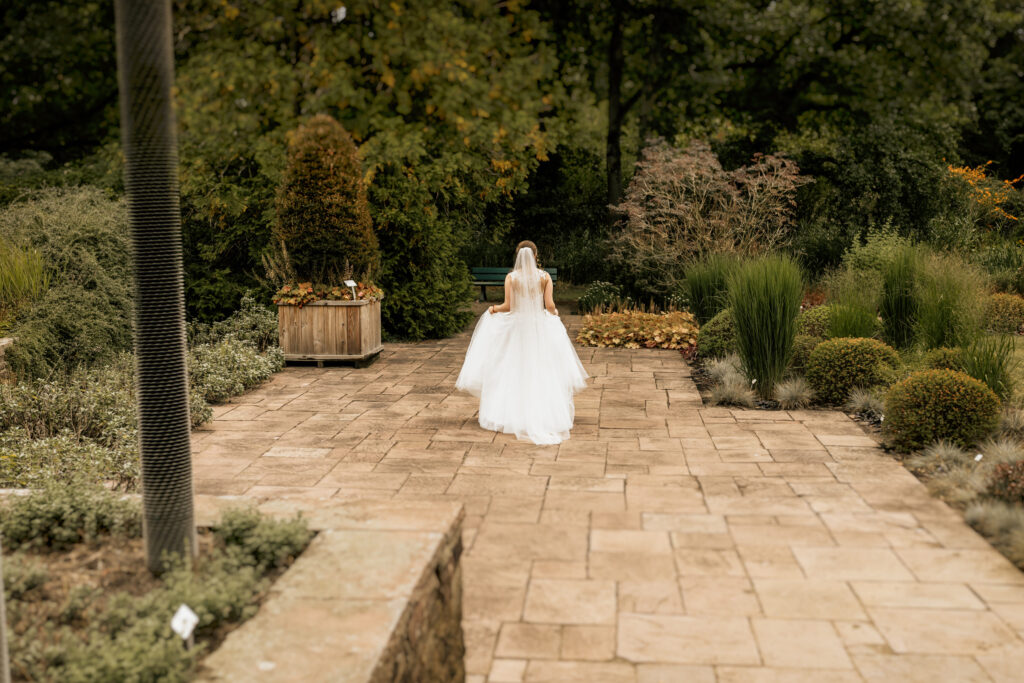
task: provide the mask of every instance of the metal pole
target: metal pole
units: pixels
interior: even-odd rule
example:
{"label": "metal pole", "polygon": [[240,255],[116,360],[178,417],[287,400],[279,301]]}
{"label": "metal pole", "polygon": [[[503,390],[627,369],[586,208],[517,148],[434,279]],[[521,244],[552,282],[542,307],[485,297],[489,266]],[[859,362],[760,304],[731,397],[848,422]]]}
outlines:
{"label": "metal pole", "polygon": [[176,130],[171,95],[174,76],[170,0],[115,0],[122,142],[126,165],[125,175],[134,260],[136,385],[142,479],[143,516],[148,566],[156,574],[164,570],[165,553],[195,553],[196,541],[194,523],[189,410],[184,319],[184,305]]}
{"label": "metal pole", "polygon": [[8,646],[7,637],[6,610],[4,590],[2,562],[2,545],[0,545],[0,683],[11,683]]}

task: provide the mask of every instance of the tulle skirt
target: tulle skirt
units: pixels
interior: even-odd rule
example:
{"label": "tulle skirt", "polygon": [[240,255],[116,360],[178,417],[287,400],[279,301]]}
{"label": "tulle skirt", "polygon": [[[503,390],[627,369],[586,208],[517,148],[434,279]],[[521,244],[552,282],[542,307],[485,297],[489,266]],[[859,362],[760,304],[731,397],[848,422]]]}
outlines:
{"label": "tulle skirt", "polygon": [[486,311],[480,318],[474,331],[456,387],[480,398],[479,425],[485,429],[511,434],[537,444],[556,444],[568,439],[574,419],[573,394],[585,388],[587,375],[573,347],[560,318],[545,311],[490,314]]}

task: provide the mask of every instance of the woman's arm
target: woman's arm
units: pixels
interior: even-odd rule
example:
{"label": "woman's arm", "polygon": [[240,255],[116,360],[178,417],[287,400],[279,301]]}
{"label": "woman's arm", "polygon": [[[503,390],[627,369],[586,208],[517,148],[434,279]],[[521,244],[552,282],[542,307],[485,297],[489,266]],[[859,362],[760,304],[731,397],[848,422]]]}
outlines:
{"label": "woman's arm", "polygon": [[543,276],[545,280],[544,301],[544,305],[546,310],[554,315],[559,315],[553,299],[553,282],[549,275],[545,272]]}
{"label": "woman's arm", "polygon": [[512,279],[512,274],[510,273],[505,277],[504,290],[505,301],[500,305],[491,305],[488,310],[492,313],[510,312],[513,294]]}

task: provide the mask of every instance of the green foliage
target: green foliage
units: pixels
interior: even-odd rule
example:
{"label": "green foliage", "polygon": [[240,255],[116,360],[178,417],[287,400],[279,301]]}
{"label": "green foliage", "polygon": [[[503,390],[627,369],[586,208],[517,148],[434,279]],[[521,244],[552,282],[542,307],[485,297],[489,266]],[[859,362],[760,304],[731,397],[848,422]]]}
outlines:
{"label": "green foliage", "polygon": [[897,348],[907,348],[915,341],[914,333],[919,303],[917,299],[915,289],[919,268],[919,257],[916,250],[909,246],[897,247],[882,267],[882,288],[879,309],[883,324],[883,333],[886,340]]}
{"label": "green foliage", "polygon": [[141,513],[138,503],[121,498],[94,484],[78,481],[69,485],[65,483],[50,483],[26,496],[11,496],[3,503],[0,525],[5,551],[27,548],[42,548],[55,551],[65,549],[77,543],[96,541],[100,536],[110,534],[134,537],[141,535]]}
{"label": "green foliage", "polygon": [[376,236],[372,228],[362,170],[352,138],[334,118],[320,114],[299,127],[289,138],[288,159],[277,195],[274,235],[294,276],[285,280],[326,282],[337,285],[354,273],[362,278],[375,276],[379,268],[380,255]]}
{"label": "green foliage", "polygon": [[868,338],[839,338],[827,340],[816,346],[809,356],[806,366],[806,376],[817,397],[827,404],[843,404],[854,388],[869,388],[890,383],[895,379],[896,370],[899,366],[899,357],[894,349],[877,340]]}
{"label": "green foliage", "polygon": [[[209,639],[223,633],[226,626],[251,618],[272,577],[302,552],[313,535],[300,518],[273,521],[250,511],[227,511],[214,532],[215,545],[192,566],[179,558],[155,587],[144,593],[104,591],[90,585],[78,586],[68,591],[52,590],[44,585],[50,579],[25,553],[15,554],[13,591],[9,591],[12,661],[30,680],[93,681],[124,681],[189,680],[194,673],[196,659],[207,651]],[[71,494],[64,488],[56,489],[55,497],[39,492],[12,502],[16,530],[33,525],[34,545],[43,546],[45,539],[61,539],[63,545],[47,547],[60,550],[78,542],[96,540],[100,534],[141,535],[139,502],[122,500],[99,488],[84,487]],[[179,605],[188,604],[200,618],[195,631],[197,647],[188,651],[167,625]],[[76,538],[74,528],[77,523],[87,534]]]}
{"label": "green foliage", "polygon": [[370,192],[375,224],[383,247],[383,262],[381,282],[385,284],[387,295],[382,302],[382,325],[391,337],[415,340],[450,336],[462,330],[473,317],[468,305],[472,298],[471,278],[468,268],[458,255],[460,241],[450,217],[437,211],[428,188],[416,178],[402,174],[397,168],[389,167],[378,171]]}
{"label": "green foliage", "polygon": [[728,288],[729,304],[735,323],[737,348],[745,373],[755,385],[754,389],[764,398],[771,398],[777,382],[781,380],[790,361],[797,326],[796,322],[803,290],[803,281],[799,266],[791,258],[780,256],[767,256],[743,264],[729,277]]}
{"label": "green foliage", "polygon": [[813,337],[824,338],[827,336],[831,320],[832,308],[827,305],[818,305],[802,311],[797,318],[797,334]]}
{"label": "green foliage", "polygon": [[111,358],[114,354],[131,348],[132,297],[131,293],[130,244],[123,202],[111,200],[99,189],[84,187],[75,189],[41,191],[32,200],[11,205],[0,211],[0,238],[41,254],[51,285],[35,306],[16,321],[9,333],[19,340],[4,356],[8,365],[21,377],[44,377],[56,370],[65,370]]}
{"label": "green foliage", "polygon": [[704,359],[711,359],[722,358],[737,351],[737,344],[735,320],[731,309],[727,308],[720,312],[699,329],[697,341],[697,357]]}
{"label": "green foliage", "polygon": [[624,295],[620,286],[609,282],[597,281],[591,283],[577,301],[577,309],[580,314],[586,314],[598,311],[609,311],[628,310],[634,307],[634,301],[629,297]]}
{"label": "green foliage", "polygon": [[977,250],[973,255],[973,261],[982,268],[989,276],[995,289],[1000,292],[1024,294],[1024,247],[1015,240],[1011,239],[1000,240]]}
{"label": "green foliage", "polygon": [[1015,294],[997,293],[989,296],[986,303],[984,316],[986,329],[991,332],[1006,334],[1017,334],[1024,325],[1024,297]]}
{"label": "green foliage", "polygon": [[276,310],[258,302],[251,290],[243,296],[239,308],[226,319],[210,323],[205,323],[198,321],[190,322],[187,329],[189,345],[215,344],[230,336],[238,341],[250,344],[261,352],[278,344],[278,319]]}
{"label": "green foliage", "polygon": [[844,269],[834,274],[829,281],[830,309],[828,337],[856,337],[861,338],[874,337],[878,333],[880,325],[877,312],[881,289],[877,273],[847,265]]}
{"label": "green foliage", "polygon": [[928,370],[911,374],[891,387],[886,395],[885,430],[895,447],[904,451],[911,451],[939,439],[945,439],[964,447],[969,447],[992,432],[998,421],[1001,406],[999,398],[982,382],[962,372],[949,370]]}
{"label": "green foliage", "polygon": [[939,369],[958,370],[962,371],[964,368],[964,359],[962,349],[955,347],[941,347],[929,350],[923,355],[922,364],[926,369]]}
{"label": "green foliage", "polygon": [[1009,463],[1000,463],[995,465],[988,492],[994,497],[1010,503],[1024,504],[1024,461]]}
{"label": "green foliage", "polygon": [[780,382],[776,385],[775,396],[780,408],[784,410],[799,410],[808,407],[814,399],[814,393],[805,378],[797,376]]}
{"label": "green foliage", "polygon": [[49,285],[49,275],[46,271],[42,256],[38,251],[16,247],[0,237],[0,334],[4,331],[8,321],[16,316],[18,312],[28,306],[45,292]]}
{"label": "green foliage", "polygon": [[962,369],[967,374],[983,382],[1003,401],[1011,397],[1014,390],[1014,377],[1018,363],[1014,357],[1015,345],[1011,336],[982,336],[964,348],[960,355]]}
{"label": "green foliage", "polygon": [[1019,567],[1024,567],[1024,507],[1017,503],[1009,503],[999,500],[980,500],[970,505],[964,512],[965,521],[991,542],[993,546]]}
{"label": "green foliage", "polygon": [[232,396],[238,395],[266,380],[284,367],[284,356],[279,348],[273,347],[261,354],[252,346],[229,337],[218,343],[200,345],[190,348],[188,362],[191,391],[201,396],[208,402],[220,402]]}
{"label": "green foliage", "polygon": [[279,520],[264,517],[254,509],[237,508],[224,511],[219,523],[213,527],[214,536],[225,546],[236,548],[243,564],[254,567],[262,573],[286,566],[305,548],[313,535],[301,517]]}
{"label": "green foliage", "polygon": [[[235,12],[209,0],[179,0],[176,4],[176,77],[182,168],[182,191],[189,311],[207,318],[229,313],[270,245],[273,199],[285,166],[286,134],[310,115],[325,113],[337,119],[359,144],[361,161],[384,263],[379,283],[389,296],[384,305],[385,325],[392,336],[410,338],[445,336],[462,329],[469,319],[462,309],[472,296],[460,251],[490,207],[507,201],[554,148],[561,121],[551,116],[560,87],[548,82],[557,66],[538,15],[521,4],[505,5],[474,1],[347,5],[344,22],[331,20],[337,2],[268,0]],[[381,175],[396,175],[375,188]]]}
{"label": "green foliage", "polygon": [[0,488],[38,488],[47,482],[56,481],[66,482],[78,478],[93,481],[111,481],[118,490],[134,487],[139,475],[139,462],[133,446],[119,443],[116,447],[108,447],[89,439],[82,439],[67,431],[55,436],[33,439],[19,426],[0,432]]}
{"label": "green foliage", "polygon": [[812,351],[821,343],[826,340],[825,338],[798,333],[794,338],[793,346],[793,350],[790,362],[790,369],[800,372],[805,370]]}
{"label": "green foliage", "polygon": [[706,323],[728,306],[728,278],[738,265],[736,258],[725,254],[714,254],[689,266],[685,278],[685,290],[692,311],[701,325]]}
{"label": "green foliage", "polygon": [[916,336],[921,345],[926,349],[961,346],[975,338],[979,332],[984,300],[984,279],[976,269],[955,256],[936,254],[931,254],[924,259],[917,285],[917,313]]}

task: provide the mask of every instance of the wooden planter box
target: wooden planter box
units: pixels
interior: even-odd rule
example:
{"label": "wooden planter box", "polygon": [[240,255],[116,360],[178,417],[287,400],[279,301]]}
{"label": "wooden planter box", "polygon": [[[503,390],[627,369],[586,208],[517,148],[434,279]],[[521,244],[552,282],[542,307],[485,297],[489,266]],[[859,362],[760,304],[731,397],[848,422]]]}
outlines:
{"label": "wooden planter box", "polygon": [[379,300],[359,300],[355,301],[320,301],[307,304],[301,307],[279,304],[279,341],[286,360],[342,360],[363,361],[379,353],[382,349],[381,334],[381,312]]}

